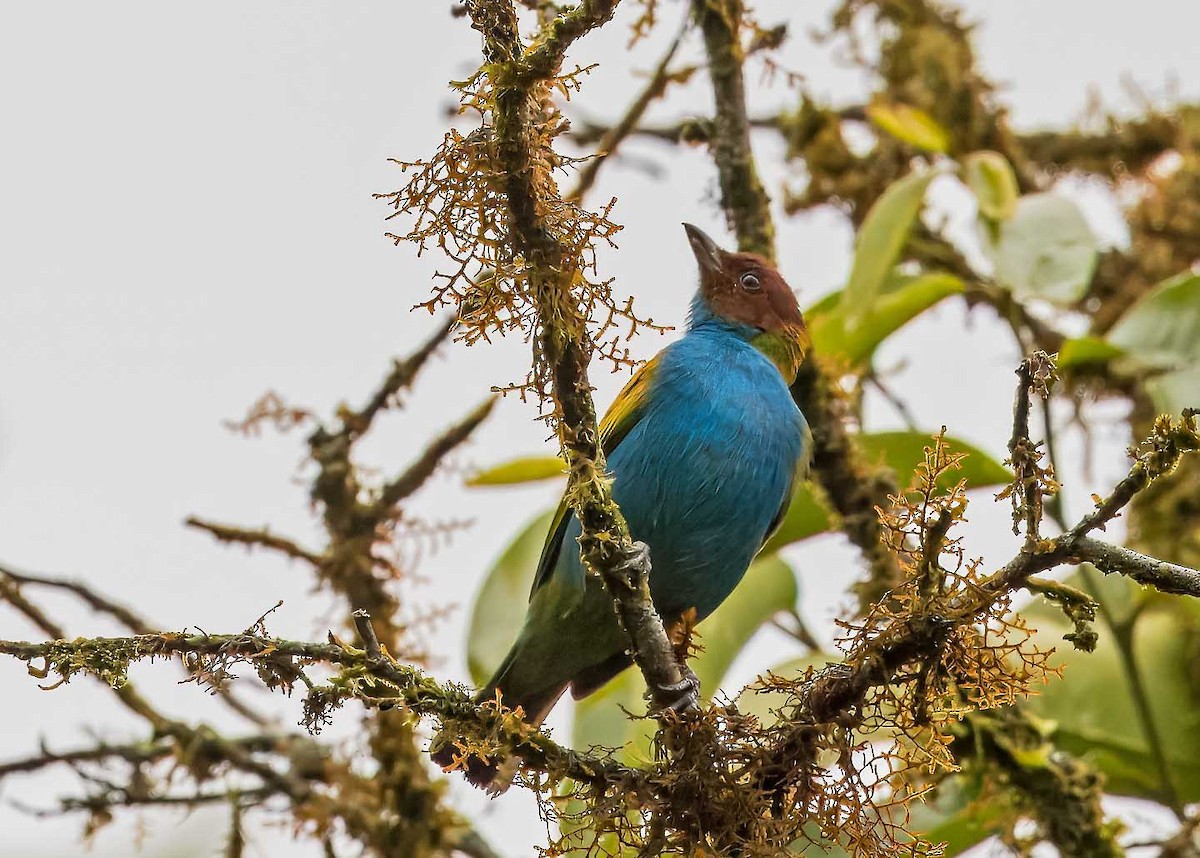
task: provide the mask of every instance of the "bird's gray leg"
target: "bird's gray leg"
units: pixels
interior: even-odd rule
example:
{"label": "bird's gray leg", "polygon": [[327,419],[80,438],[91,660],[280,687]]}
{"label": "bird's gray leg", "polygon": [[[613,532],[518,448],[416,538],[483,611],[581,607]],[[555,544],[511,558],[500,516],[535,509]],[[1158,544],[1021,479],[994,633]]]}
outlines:
{"label": "bird's gray leg", "polygon": [[685,664],[680,663],[679,667],[683,678],[677,683],[660,686],[654,690],[654,698],[663,710],[670,710],[679,714],[700,710],[699,694],[700,690],[700,683],[696,674]]}
{"label": "bird's gray leg", "polygon": [[[654,686],[650,689],[652,699],[659,709],[672,711],[680,714],[700,710],[699,696],[700,688],[699,679],[686,663],[681,661],[678,665],[682,677],[678,682]],[[645,575],[650,567],[649,547],[644,542],[636,541],[633,544],[634,553],[618,567],[623,571]]]}

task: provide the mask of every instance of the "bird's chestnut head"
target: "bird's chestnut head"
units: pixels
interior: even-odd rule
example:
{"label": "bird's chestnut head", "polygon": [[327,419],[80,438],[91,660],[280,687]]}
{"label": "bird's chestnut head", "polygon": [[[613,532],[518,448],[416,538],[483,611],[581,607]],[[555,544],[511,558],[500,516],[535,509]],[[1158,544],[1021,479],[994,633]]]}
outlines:
{"label": "bird's chestnut head", "polygon": [[783,332],[787,329],[804,329],[804,321],[795,295],[782,276],[770,262],[756,254],[728,252],[722,249],[705,233],[693,225],[684,222],[683,226],[700,269],[700,295],[708,311],[716,317],[768,333]]}

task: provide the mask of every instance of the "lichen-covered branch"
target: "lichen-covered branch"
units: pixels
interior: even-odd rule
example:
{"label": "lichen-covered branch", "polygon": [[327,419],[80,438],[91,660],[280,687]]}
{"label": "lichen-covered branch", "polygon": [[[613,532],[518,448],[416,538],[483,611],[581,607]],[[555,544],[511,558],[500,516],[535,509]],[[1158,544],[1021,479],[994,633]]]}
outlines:
{"label": "lichen-covered branch", "polygon": [[[1200,451],[1200,436],[1195,415],[1189,414],[1176,424],[1165,416],[1159,419],[1155,432],[1138,451],[1134,465],[1113,491],[1066,533],[1025,546],[1019,554],[963,596],[945,605],[937,616],[914,617],[880,632],[868,646],[869,653],[856,668],[847,671],[841,666],[824,671],[815,679],[808,697],[808,708],[823,721],[852,708],[868,688],[880,682],[888,682],[901,666],[934,650],[944,630],[968,624],[991,608],[996,600],[1023,586],[1030,577],[1070,562],[1103,562],[1113,557],[1112,546],[1095,539],[1090,534],[1105,527],[1146,485],[1174,469],[1184,454]],[[1157,569],[1155,575],[1144,575],[1147,584],[1164,583],[1170,592],[1190,590],[1200,573],[1167,564],[1168,569]]]}
{"label": "lichen-covered branch", "polygon": [[742,0],[694,0],[693,8],[703,34],[715,105],[715,112],[709,144],[718,169],[722,206],[737,238],[740,250],[756,253],[774,259],[775,232],[767,194],[756,171],[750,142],[743,71],[743,52],[740,35],[745,12]]}
{"label": "lichen-covered branch", "polygon": [[524,259],[539,322],[537,347],[541,361],[548,367],[559,436],[570,470],[570,497],[582,530],[580,544],[585,564],[601,576],[614,599],[619,617],[631,640],[634,659],[652,690],[680,682],[681,673],[669,640],[650,599],[648,584],[649,565],[645,553],[637,550],[603,476],[604,460],[598,441],[597,419],[587,372],[591,354],[586,320],[574,295],[577,273],[583,268],[582,248],[568,247],[542,214],[557,207],[556,185],[545,176],[543,166],[553,155],[536,147],[536,85],[557,72],[569,41],[607,18],[617,3],[581,3],[573,12],[555,19],[536,39],[528,56],[518,33],[516,13],[511,0],[476,0],[467,4],[474,28],[483,35],[485,64],[493,88],[496,170],[502,179],[510,226],[509,238],[517,254]]}
{"label": "lichen-covered branch", "polygon": [[93,638],[44,642],[0,641],[0,652],[29,663],[31,672],[50,673],[65,682],[80,674],[91,674],[119,690],[128,686],[127,672],[131,663],[171,656],[191,656],[203,659],[211,675],[228,675],[231,666],[241,663],[263,669],[286,682],[277,662],[281,659],[294,668],[320,663],[334,665],[344,670],[331,686],[318,687],[309,701],[311,723],[319,725],[331,701],[330,690],[348,682],[356,689],[365,680],[374,680],[389,692],[387,697],[374,698],[374,703],[400,703],[412,713],[478,723],[512,745],[513,752],[537,770],[555,769],[563,775],[587,782],[615,778],[638,780],[634,771],[602,757],[595,757],[565,749],[491,702],[476,705],[463,689],[442,686],[419,670],[383,654],[373,657],[363,650],[336,643],[292,641],[251,634],[218,635],[175,633],[161,633],[120,638]]}

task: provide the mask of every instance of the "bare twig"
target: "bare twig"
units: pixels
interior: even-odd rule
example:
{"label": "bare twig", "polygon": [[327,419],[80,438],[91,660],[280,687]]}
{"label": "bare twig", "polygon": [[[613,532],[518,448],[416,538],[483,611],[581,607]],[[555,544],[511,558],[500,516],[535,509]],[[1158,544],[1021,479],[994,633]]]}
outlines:
{"label": "bare twig", "polygon": [[97,611],[111,616],[131,631],[138,634],[151,632],[154,628],[147,621],[125,606],[110,599],[82,582],[56,578],[19,571],[5,564],[0,564],[0,575],[6,576],[19,584],[28,584],[69,591]]}
{"label": "bare twig", "polygon": [[321,555],[303,547],[293,540],[271,533],[268,528],[249,529],[214,522],[190,515],[184,522],[186,526],[206,531],[221,542],[245,545],[249,547],[261,547],[278,552],[291,558],[303,560],[314,565],[319,565],[322,560]]}
{"label": "bare twig", "polygon": [[1127,548],[1110,544],[1090,537],[1080,537],[1076,543],[1078,560],[1090,562],[1106,574],[1120,574],[1165,593],[1191,596],[1200,598],[1200,572],[1183,566],[1156,559]]}
{"label": "bare twig", "polygon": [[596,153],[581,169],[575,186],[566,196],[566,200],[579,201],[594,184],[601,168],[608,158],[612,156],[623,141],[633,130],[651,104],[663,96],[670,84],[678,76],[669,72],[669,67],[687,31],[687,19],[642,89],[615,125],[605,131],[598,143]]}
{"label": "bare twig", "polygon": [[430,443],[417,459],[402,473],[384,485],[380,492],[375,507],[381,518],[392,514],[393,508],[426,482],[447,454],[463,443],[490,414],[496,403],[495,396],[483,402],[457,423],[453,425]]}

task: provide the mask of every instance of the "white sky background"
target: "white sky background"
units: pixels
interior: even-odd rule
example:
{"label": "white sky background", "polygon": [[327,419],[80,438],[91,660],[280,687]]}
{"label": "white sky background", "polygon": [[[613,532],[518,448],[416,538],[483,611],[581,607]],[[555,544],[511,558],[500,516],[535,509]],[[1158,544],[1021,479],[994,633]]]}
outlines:
{"label": "white sky background", "polygon": [[[403,177],[386,159],[430,155],[444,131],[449,79],[468,75],[478,62],[477,35],[442,2],[276,3],[9,4],[0,33],[0,236],[0,558],[21,568],[80,577],[136,606],[161,627],[237,631],[283,597],[269,625],[276,634],[319,639],[342,608],[311,596],[300,567],[220,546],[180,525],[189,513],[317,540],[303,487],[292,481],[302,454],[300,435],[243,440],[221,427],[269,388],[327,414],[341,397],[360,402],[396,356],[427,335],[432,319],[407,310],[425,297],[438,259],[383,240],[385,207],[369,194],[397,188]],[[1200,95],[1199,6],[1166,0],[1121,4],[972,1],[979,53],[1021,128],[1067,123],[1081,115],[1092,90],[1116,107],[1133,104],[1121,81],[1128,73],[1152,94]],[[725,237],[708,155],[636,141],[627,153],[662,170],[656,179],[625,162],[607,164],[593,200],[619,196],[620,250],[602,255],[603,267],[654,319],[680,325],[694,284],[694,264],[678,223],[687,219]],[[946,305],[885,346],[879,366],[906,366],[894,380],[925,428],[948,427],[1000,457],[1007,432],[1016,353],[990,315]],[[518,527],[554,499],[553,485],[508,491],[467,491],[452,473],[434,481],[409,510],[429,519],[474,518],[475,527],[421,565],[423,601],[463,605],[432,639],[440,676],[464,680],[465,609],[483,571]],[[396,471],[431,437],[499,385],[523,376],[529,349],[517,339],[486,347],[445,349],[418,383],[408,412],[382,422],[368,450],[376,465]],[[116,741],[145,734],[104,691],[81,679],[51,694],[40,692],[19,663],[0,659],[0,760],[29,753],[43,735],[57,749],[85,743],[92,732]],[[780,266],[806,305],[838,286],[848,270],[851,235],[837,216],[816,213],[780,222]],[[782,64],[803,73],[814,92],[840,102],[859,98],[862,80],[803,37],[806,27],[825,23],[830,1],[797,5],[780,1],[759,3],[765,23],[796,16]],[[620,22],[579,44],[574,61],[602,63],[567,114],[615,118],[635,87]],[[790,553],[801,573],[804,613],[823,630],[858,568],[840,537],[825,537]],[[455,460],[462,467],[552,450],[531,406],[510,398]],[[544,835],[528,798],[515,792],[491,803],[456,785],[455,792],[494,842],[516,857]],[[78,819],[38,821],[3,805],[4,855],[77,855]],[[168,714],[221,719],[221,711],[196,688],[174,686],[175,668],[161,664],[134,674]],[[150,852],[181,839],[212,855],[225,825],[220,814],[149,816]],[[977,497],[969,547],[999,561],[1012,550],[1007,511]],[[73,779],[9,780],[0,798],[44,806]],[[701,76],[654,115],[664,119],[708,110],[707,81]],[[1122,470],[1118,424],[1100,434],[1097,485],[1108,485]],[[250,855],[312,855],[313,846],[273,832],[257,834]],[[651,67],[679,19],[679,3],[667,3],[662,30],[638,51],[636,68]],[[787,642],[766,637],[738,665],[746,677],[778,660]],[[112,625],[51,599],[73,634],[116,633]],[[126,821],[99,835],[94,855],[127,855],[135,828]],[[779,145],[766,135],[755,140],[772,195],[780,196]],[[781,83],[766,89],[751,71],[751,109],[761,112],[792,99]],[[596,367],[597,400],[603,408],[626,378]],[[1094,225],[1112,235],[1112,219],[1096,193],[1084,193]],[[37,636],[34,629],[0,610],[0,638]],[[871,405],[870,428],[899,426],[888,407]],[[635,352],[647,358],[669,341],[650,335],[634,341]],[[358,714],[348,706],[331,734],[351,734]],[[299,701],[276,703],[285,725],[299,717]],[[1077,501],[1088,487],[1067,485]]]}

